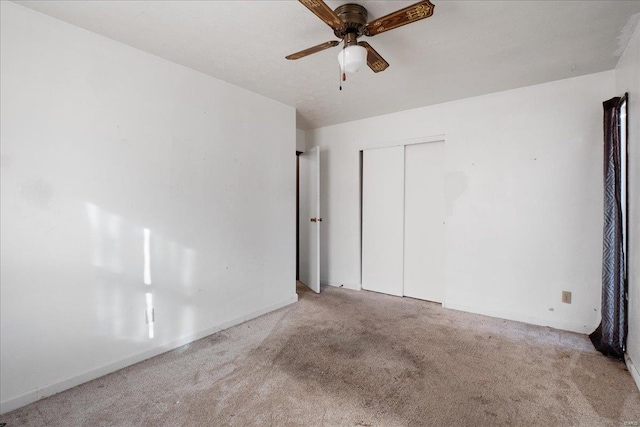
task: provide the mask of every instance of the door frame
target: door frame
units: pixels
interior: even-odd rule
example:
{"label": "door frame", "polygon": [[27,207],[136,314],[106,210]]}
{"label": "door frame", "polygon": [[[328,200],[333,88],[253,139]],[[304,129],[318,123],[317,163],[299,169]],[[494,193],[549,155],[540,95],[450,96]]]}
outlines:
{"label": "door frame", "polygon": [[299,279],[299,266],[300,262],[299,249],[300,227],[299,225],[300,207],[300,202],[299,197],[300,193],[299,182],[299,170],[300,172],[299,163],[299,156],[304,153],[301,151],[296,151],[296,281],[300,280]]}

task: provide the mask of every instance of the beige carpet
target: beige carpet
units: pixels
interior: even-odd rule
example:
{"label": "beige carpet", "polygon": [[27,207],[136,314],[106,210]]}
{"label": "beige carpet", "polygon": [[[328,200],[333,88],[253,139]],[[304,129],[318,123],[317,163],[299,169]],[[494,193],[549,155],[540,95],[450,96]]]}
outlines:
{"label": "beige carpet", "polygon": [[300,286],[298,303],[7,414],[0,417],[9,426],[123,426],[134,425],[157,426],[250,426],[488,426],[492,425],[619,426],[627,422],[640,422],[640,395],[623,363],[608,359],[593,350],[587,336],[443,309],[439,305],[416,300],[326,287],[319,296]]}

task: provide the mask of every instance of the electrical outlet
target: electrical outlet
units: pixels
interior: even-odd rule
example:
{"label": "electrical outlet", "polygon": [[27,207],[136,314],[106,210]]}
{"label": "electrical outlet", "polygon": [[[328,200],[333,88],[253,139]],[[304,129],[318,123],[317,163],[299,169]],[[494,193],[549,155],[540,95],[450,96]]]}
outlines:
{"label": "electrical outlet", "polygon": [[568,291],[562,291],[562,302],[567,304],[571,304],[572,297],[572,293]]}
{"label": "electrical outlet", "polygon": [[153,323],[155,319],[154,318],[154,310],[153,308],[149,308],[145,310],[145,318],[146,324]]}

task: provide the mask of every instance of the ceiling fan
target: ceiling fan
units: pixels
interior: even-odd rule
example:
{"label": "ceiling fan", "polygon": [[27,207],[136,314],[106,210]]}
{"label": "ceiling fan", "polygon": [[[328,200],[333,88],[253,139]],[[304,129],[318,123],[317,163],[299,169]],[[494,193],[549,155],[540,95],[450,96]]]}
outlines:
{"label": "ceiling fan", "polygon": [[344,47],[338,56],[342,74],[342,80],[346,80],[346,73],[355,73],[365,62],[376,73],[383,71],[390,66],[388,62],[366,42],[357,40],[362,36],[370,37],[432,16],[435,6],[428,0],[424,0],[367,23],[368,13],[365,7],[354,3],[344,4],[333,10],[322,0],[298,0],[319,18],[333,29],[335,35],[340,41],[329,41],[287,56],[286,59],[295,60],[336,46],[344,40]]}

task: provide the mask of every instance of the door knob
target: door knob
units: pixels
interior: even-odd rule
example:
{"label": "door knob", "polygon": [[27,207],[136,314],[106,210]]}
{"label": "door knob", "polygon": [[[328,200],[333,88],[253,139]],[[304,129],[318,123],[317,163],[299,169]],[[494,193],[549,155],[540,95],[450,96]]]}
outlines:
{"label": "door knob", "polygon": [[312,222],[316,222],[317,220],[318,219],[314,217],[309,220]]}
{"label": "door knob", "polygon": [[312,222],[321,222],[323,221],[322,218],[317,218],[313,217],[309,220]]}

